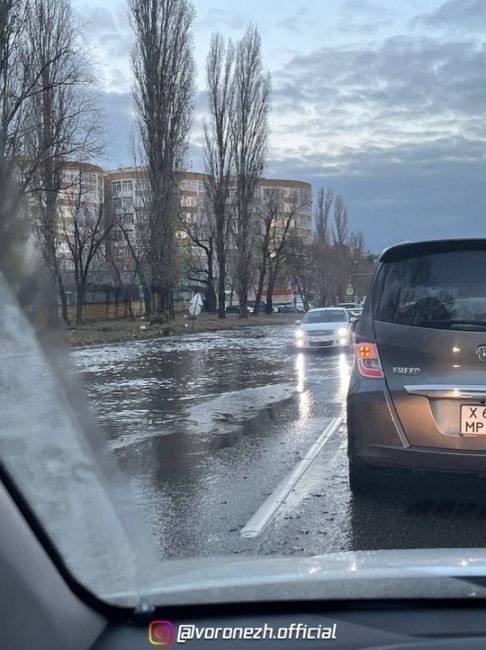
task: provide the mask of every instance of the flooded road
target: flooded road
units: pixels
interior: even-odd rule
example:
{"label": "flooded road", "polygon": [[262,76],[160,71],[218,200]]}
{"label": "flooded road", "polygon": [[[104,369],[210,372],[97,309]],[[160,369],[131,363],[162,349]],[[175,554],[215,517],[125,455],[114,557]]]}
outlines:
{"label": "flooded road", "polygon": [[350,353],[306,355],[289,350],[292,334],[290,327],[263,327],[158,340],[80,349],[75,352],[75,362],[83,372],[90,398],[109,437],[110,443],[123,470],[133,480],[138,500],[148,519],[164,556],[196,555],[238,551],[249,544],[240,538],[239,530],[322,431],[331,418],[343,413],[343,402],[352,361]]}
{"label": "flooded road", "polygon": [[[240,531],[313,445],[333,418],[344,415],[345,397],[353,358],[352,353],[326,351],[315,354],[296,353],[291,347],[292,327],[255,327],[172,338],[84,348],[73,351],[75,363],[82,372],[90,398],[123,472],[128,476],[163,558],[243,553],[250,554],[312,554],[343,550],[378,548],[406,548],[448,546],[482,546],[486,537],[486,513],[480,508],[443,507],[361,499],[353,502],[347,484],[346,432],[344,423],[327,439],[314,460],[259,536],[245,539]],[[424,512],[428,525],[424,530]]]}

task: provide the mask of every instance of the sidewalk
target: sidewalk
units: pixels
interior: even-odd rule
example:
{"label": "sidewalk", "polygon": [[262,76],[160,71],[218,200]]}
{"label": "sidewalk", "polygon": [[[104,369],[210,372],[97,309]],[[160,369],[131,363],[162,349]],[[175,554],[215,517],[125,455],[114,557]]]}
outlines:
{"label": "sidewalk", "polygon": [[134,321],[127,319],[96,321],[91,321],[81,326],[63,327],[65,341],[72,346],[78,346],[96,344],[121,342],[133,340],[155,338],[165,336],[177,336],[201,332],[224,330],[253,326],[291,325],[299,318],[300,314],[285,314],[275,313],[270,315],[262,314],[255,316],[249,315],[247,320],[240,320],[238,314],[227,314],[225,319],[218,319],[217,314],[211,314],[203,313],[194,320],[183,314],[177,314],[175,320],[150,325],[147,321],[138,318]]}

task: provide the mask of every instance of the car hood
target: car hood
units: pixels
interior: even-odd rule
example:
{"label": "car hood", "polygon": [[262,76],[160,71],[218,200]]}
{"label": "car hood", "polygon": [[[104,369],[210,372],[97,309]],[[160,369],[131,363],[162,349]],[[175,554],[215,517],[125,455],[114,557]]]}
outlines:
{"label": "car hood", "polygon": [[132,606],[139,602],[161,605],[242,602],[254,601],[384,599],[447,598],[486,598],[486,548],[476,549],[441,549],[366,551],[333,553],[309,557],[222,557],[166,561],[154,569],[152,585],[146,585],[140,593],[106,593],[103,598],[117,605]]}
{"label": "car hood", "polygon": [[327,322],[323,323],[302,323],[301,328],[306,331],[334,331],[341,327],[345,327],[348,326],[348,323],[340,322]]}

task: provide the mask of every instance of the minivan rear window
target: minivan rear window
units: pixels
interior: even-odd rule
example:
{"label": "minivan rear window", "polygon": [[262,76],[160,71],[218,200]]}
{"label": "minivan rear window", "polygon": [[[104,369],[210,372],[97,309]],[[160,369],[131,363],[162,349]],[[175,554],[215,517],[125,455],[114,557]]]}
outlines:
{"label": "minivan rear window", "polygon": [[415,257],[395,262],[384,263],[378,275],[373,292],[373,316],[375,320],[404,325],[445,329],[486,329],[486,251],[476,250],[462,250]]}

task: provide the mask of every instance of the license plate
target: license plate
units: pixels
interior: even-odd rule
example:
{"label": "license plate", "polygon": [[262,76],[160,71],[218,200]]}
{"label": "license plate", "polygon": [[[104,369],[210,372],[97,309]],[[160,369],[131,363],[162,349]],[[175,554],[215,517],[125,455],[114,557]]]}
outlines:
{"label": "license plate", "polygon": [[468,404],[466,405],[461,405],[461,427],[460,431],[462,436],[486,437],[486,405]]}

